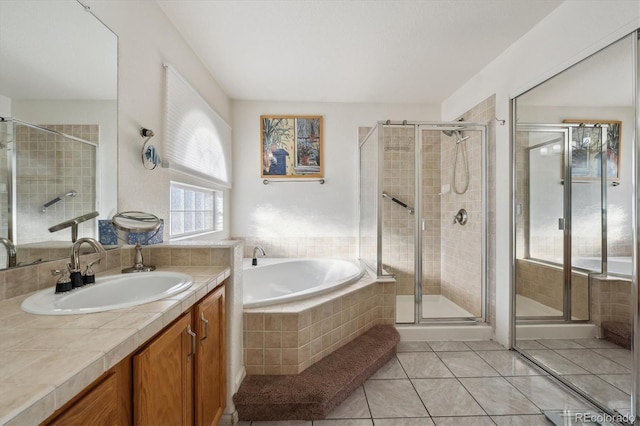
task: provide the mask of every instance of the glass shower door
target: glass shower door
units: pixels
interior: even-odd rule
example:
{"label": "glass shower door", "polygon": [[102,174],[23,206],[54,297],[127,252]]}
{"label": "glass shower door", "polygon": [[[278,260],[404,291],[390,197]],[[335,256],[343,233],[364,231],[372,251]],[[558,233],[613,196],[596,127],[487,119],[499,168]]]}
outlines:
{"label": "glass shower door", "polygon": [[564,170],[564,154],[568,139],[568,130],[545,127],[528,128],[519,126],[516,136],[516,237],[516,311],[518,319],[563,319],[565,307],[565,273],[563,267],[565,251]]}
{"label": "glass shower door", "polygon": [[393,275],[396,281],[396,323],[414,323],[416,310],[415,278],[416,280],[415,261],[416,254],[415,239],[415,187],[416,183],[415,166],[416,145],[415,136],[416,125],[411,124],[384,124],[379,126],[381,151],[380,155],[382,160],[380,173],[382,178],[380,192],[382,237],[381,246],[384,272]]}
{"label": "glass shower door", "polygon": [[360,189],[359,212],[360,217],[359,224],[359,258],[365,265],[377,275],[381,276],[380,265],[379,243],[378,214],[378,187],[379,183],[378,136],[378,127],[370,128],[362,128],[359,141],[360,147],[360,180],[359,185]]}
{"label": "glass shower door", "polygon": [[[600,171],[607,168],[606,156],[601,155],[606,149],[606,126],[581,123],[550,125],[518,125],[516,138],[516,319],[538,320],[588,321],[590,317],[590,274],[601,273],[601,258],[606,256],[606,233],[602,232],[606,224],[606,179],[601,178]],[[604,164],[600,162],[601,156],[605,158]]]}
{"label": "glass shower door", "polygon": [[433,130],[434,126],[420,127],[421,149],[421,165],[419,171],[421,175],[421,230],[422,322],[456,322],[483,321],[485,314],[485,293],[486,277],[485,273],[486,221],[486,133],[484,127],[471,124],[472,123],[441,123]]}

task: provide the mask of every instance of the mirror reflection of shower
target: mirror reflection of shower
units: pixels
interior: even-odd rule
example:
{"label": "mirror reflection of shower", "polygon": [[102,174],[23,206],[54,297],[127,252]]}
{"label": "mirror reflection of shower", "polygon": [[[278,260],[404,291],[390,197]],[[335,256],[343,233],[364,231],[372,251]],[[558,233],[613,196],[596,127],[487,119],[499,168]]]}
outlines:
{"label": "mirror reflection of shower", "polygon": [[[454,136],[456,145],[452,170],[452,185],[453,189],[456,194],[463,194],[467,191],[469,184],[469,172],[466,147],[465,141],[471,137],[469,136],[462,136],[458,130],[444,130],[442,131],[446,136],[450,137]],[[457,175],[458,156],[460,152],[463,167],[461,189],[458,188]]]}

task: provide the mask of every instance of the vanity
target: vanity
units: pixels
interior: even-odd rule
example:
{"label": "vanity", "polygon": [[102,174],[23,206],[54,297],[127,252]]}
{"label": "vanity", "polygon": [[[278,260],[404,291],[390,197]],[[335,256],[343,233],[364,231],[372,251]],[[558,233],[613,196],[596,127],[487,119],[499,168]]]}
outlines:
{"label": "vanity", "polygon": [[132,353],[126,356],[42,423],[48,425],[86,425],[129,424],[166,425],[185,424],[214,425],[220,420],[226,401],[225,360],[225,317],[224,276],[229,272],[225,270],[214,274],[208,284],[203,284],[208,293]]}
{"label": "vanity", "polygon": [[[214,424],[231,422],[223,412],[239,376],[235,364],[241,361],[232,348],[240,344],[234,340],[236,322],[241,323],[241,309],[235,314],[236,287],[240,278],[234,275],[235,265],[241,258],[242,246],[236,242],[158,245],[145,248],[148,260],[156,264],[158,273],[166,271],[188,274],[193,278],[193,285],[187,290],[150,303],[111,311],[77,315],[35,315],[22,312],[21,305],[29,294],[0,301],[0,425],[26,424]],[[122,266],[127,266],[135,251],[127,247],[107,252],[105,268],[97,271],[98,277],[119,274]],[[56,280],[42,274],[43,279],[51,286]],[[33,266],[18,269],[27,276]],[[93,254],[81,258],[83,264],[92,258]]]}

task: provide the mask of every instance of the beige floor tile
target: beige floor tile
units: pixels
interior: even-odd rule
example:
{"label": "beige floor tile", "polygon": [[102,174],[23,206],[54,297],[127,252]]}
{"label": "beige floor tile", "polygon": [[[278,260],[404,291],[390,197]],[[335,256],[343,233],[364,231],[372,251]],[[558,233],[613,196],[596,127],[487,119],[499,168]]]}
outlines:
{"label": "beige floor tile", "polygon": [[435,353],[431,352],[409,352],[397,354],[397,358],[404,369],[409,378],[424,378],[447,377],[454,377],[451,372]]}
{"label": "beige floor tile", "polygon": [[441,352],[438,355],[442,361],[456,377],[474,377],[495,376],[499,376],[499,373],[474,352]]}
{"label": "beige floor tile", "polygon": [[328,419],[353,419],[366,418],[370,419],[371,415],[364,392],[363,386],[360,386],[343,402],[325,417]]}
{"label": "beige floor tile", "polygon": [[460,381],[485,411],[490,415],[538,414],[540,410],[510,383],[501,377],[496,377],[486,378],[462,378]]}
{"label": "beige floor tile", "polygon": [[402,379],[400,380],[368,380],[364,386],[365,392],[372,416],[376,418],[403,417],[427,417],[428,413],[411,383],[408,379]]}
{"label": "beige floor tile", "polygon": [[432,417],[441,416],[463,416],[486,415],[486,413],[457,379],[448,379],[414,379],[412,381],[420,397],[427,408],[428,412]]}

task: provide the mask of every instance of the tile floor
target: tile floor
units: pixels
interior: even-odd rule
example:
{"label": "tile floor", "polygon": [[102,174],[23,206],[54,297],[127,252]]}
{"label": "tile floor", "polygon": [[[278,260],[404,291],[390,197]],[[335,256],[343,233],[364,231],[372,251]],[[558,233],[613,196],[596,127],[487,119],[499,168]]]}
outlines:
{"label": "tile floor", "polygon": [[618,346],[608,341],[599,339],[541,339],[539,340],[521,340],[516,343],[525,353],[547,366],[550,370],[559,375],[590,395],[600,403],[612,409],[621,411],[630,409],[632,355],[631,351]]}
{"label": "tile floor", "polygon": [[589,409],[588,405],[556,384],[544,373],[521,359],[519,355],[491,341],[431,341],[427,342],[400,342],[397,355],[331,413],[325,421],[240,422],[240,426],[350,426],[495,425],[551,425],[541,413],[544,410]]}

